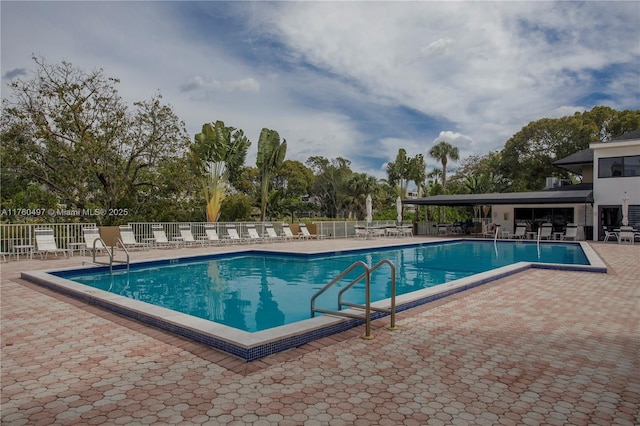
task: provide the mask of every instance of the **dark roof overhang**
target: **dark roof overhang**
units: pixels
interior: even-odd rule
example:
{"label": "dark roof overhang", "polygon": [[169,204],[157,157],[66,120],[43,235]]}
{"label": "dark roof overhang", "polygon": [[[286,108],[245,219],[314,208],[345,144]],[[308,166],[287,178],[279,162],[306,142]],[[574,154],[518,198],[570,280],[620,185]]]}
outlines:
{"label": "dark roof overhang", "polygon": [[592,189],[582,190],[544,191],[530,192],[506,193],[476,194],[465,194],[441,195],[417,199],[409,199],[403,200],[403,204],[416,205],[449,206],[504,205],[512,204],[516,205],[529,204],[578,204],[593,203],[593,193]]}
{"label": "dark roof overhang", "polygon": [[552,164],[557,167],[567,170],[578,175],[582,175],[582,171],[585,166],[589,167],[593,167],[593,150],[589,148],[580,151],[569,156],[553,162]]}

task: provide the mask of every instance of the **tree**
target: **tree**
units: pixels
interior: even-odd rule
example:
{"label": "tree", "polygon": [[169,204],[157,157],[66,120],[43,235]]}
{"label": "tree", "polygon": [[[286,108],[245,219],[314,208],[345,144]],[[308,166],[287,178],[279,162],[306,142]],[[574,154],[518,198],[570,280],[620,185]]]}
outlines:
{"label": "tree", "polygon": [[319,202],[321,211],[327,216],[331,218],[337,218],[339,212],[344,212],[345,208],[348,204],[348,198],[346,186],[349,178],[353,172],[349,168],[351,162],[347,159],[339,157],[330,161],[324,157],[318,156],[311,156],[306,163],[314,172],[315,176],[314,186],[312,192]]}
{"label": "tree", "polygon": [[366,197],[370,194],[374,198],[378,188],[377,180],[374,176],[370,176],[364,173],[354,173],[348,178],[347,187],[350,197],[350,210],[355,210],[356,217],[357,217],[361,220],[365,218],[366,214]]}
{"label": "tree", "polygon": [[389,184],[398,188],[398,194],[403,200],[406,196],[408,183],[411,179],[410,172],[411,174],[410,167],[411,158],[406,156],[406,150],[403,148],[399,148],[395,161],[387,163],[387,175]]}
{"label": "tree", "polygon": [[486,188],[488,192],[504,192],[509,190],[511,182],[499,173],[500,166],[502,157],[500,152],[492,152],[482,155],[477,154],[471,155],[462,160],[457,172],[448,179],[449,191],[452,193],[474,193],[481,188]]}
{"label": "tree", "polygon": [[501,160],[498,172],[512,180],[512,191],[532,191],[544,189],[546,177],[557,177],[566,178],[570,177],[568,172],[553,166],[553,162],[588,148],[590,143],[606,141],[621,136],[629,131],[640,128],[640,110],[627,110],[620,112],[604,106],[598,106],[589,111],[555,119],[545,118],[529,123],[507,141],[501,153]]}
{"label": "tree", "polygon": [[241,193],[234,193],[225,198],[225,200],[221,207],[219,219],[224,222],[239,221],[250,221],[253,208],[251,196]]}
{"label": "tree", "polygon": [[256,165],[260,172],[261,198],[261,221],[265,220],[271,180],[272,176],[282,164],[286,155],[286,139],[281,142],[278,132],[269,129],[263,128],[260,135],[258,143],[258,149]]}
{"label": "tree", "polygon": [[299,161],[295,160],[285,160],[276,172],[272,182],[272,188],[280,194],[280,201],[283,213],[288,212],[294,221],[295,213],[305,211],[305,203],[303,203],[303,197],[308,197],[313,187],[315,178],[312,170]]}
{"label": "tree", "polygon": [[[426,188],[426,165],[423,154],[417,154],[415,157],[411,158],[409,166],[409,176],[411,180],[415,183],[418,194],[418,197],[422,197],[423,192]],[[418,206],[415,206],[415,212],[414,221],[418,223],[419,215],[419,210]]]}
{"label": "tree", "polygon": [[431,157],[441,162],[442,166],[442,187],[446,192],[446,176],[447,164],[449,159],[456,161],[459,159],[459,152],[458,148],[453,146],[445,141],[441,141],[430,149],[429,154]]}
{"label": "tree", "polygon": [[226,127],[223,121],[217,121],[213,123],[208,123],[203,125],[201,133],[196,134],[194,143],[191,147],[192,164],[200,180],[206,202],[206,213],[208,222],[217,222],[222,202],[229,192],[231,182],[238,178],[241,173],[241,167],[244,163],[247,151],[251,143],[246,137],[243,132],[232,127]]}
{"label": "tree", "polygon": [[57,197],[60,203],[75,209],[92,208],[115,209],[132,202],[140,191],[153,185],[158,173],[158,166],[168,159],[185,151],[188,143],[184,126],[169,106],[163,105],[159,94],[148,100],[134,103],[134,108],[129,110],[119,95],[116,86],[120,80],[105,77],[102,70],[86,72],[65,61],[57,65],[47,64],[44,60],[33,57],[37,68],[31,80],[13,80],[10,85],[12,93],[2,104],[3,110],[1,126],[3,144],[7,144],[5,153],[19,151],[23,177],[43,185]]}

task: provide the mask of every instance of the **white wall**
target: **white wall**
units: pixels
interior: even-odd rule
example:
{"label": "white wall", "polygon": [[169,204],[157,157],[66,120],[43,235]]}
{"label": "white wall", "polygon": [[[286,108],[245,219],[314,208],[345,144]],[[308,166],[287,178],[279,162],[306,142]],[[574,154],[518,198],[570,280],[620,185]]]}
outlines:
{"label": "white wall", "polygon": [[630,177],[598,178],[598,163],[599,158],[640,155],[640,140],[629,140],[631,141],[616,142],[596,143],[589,146],[594,150],[593,189],[594,205],[592,215],[592,221],[594,225],[594,241],[597,241],[599,232],[598,228],[600,223],[598,216],[599,206],[621,206],[625,193],[629,200],[629,205],[640,205],[640,176]]}

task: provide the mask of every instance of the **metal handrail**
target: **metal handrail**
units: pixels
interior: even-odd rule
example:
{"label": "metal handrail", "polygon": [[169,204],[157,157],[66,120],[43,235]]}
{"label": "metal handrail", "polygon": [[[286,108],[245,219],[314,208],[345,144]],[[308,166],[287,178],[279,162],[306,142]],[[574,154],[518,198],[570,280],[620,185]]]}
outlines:
{"label": "metal handrail", "polygon": [[[392,330],[396,330],[395,321],[395,302],[396,292],[395,267],[391,261],[384,259],[373,266],[369,268],[364,262],[360,261],[355,262],[346,269],[340,274],[312,296],[311,301],[311,316],[314,317],[316,312],[358,319],[362,319],[361,315],[341,311],[342,305],[365,310],[365,334],[362,338],[371,339],[371,311],[380,312],[390,314],[391,319],[391,323],[388,329]],[[371,306],[370,278],[372,273],[384,264],[388,264],[391,269],[391,304],[390,308],[379,308]],[[341,290],[338,295],[338,305],[339,311],[327,310],[315,307],[315,302],[318,297],[330,288],[336,284],[349,273],[359,267],[363,267],[366,271],[354,279]],[[342,301],[342,297],[345,292],[363,279],[365,277],[365,303],[364,305],[347,302]]]}
{"label": "metal handrail", "polygon": [[[111,248],[108,247],[102,238],[98,238],[94,239],[93,243],[92,258],[92,264],[97,265],[102,265],[109,266],[110,273],[112,273],[113,263],[124,263],[127,267],[127,271],[129,271],[130,262],[130,258],[129,253],[120,237],[116,237],[112,243]],[[98,261],[96,258],[97,249],[96,244],[98,241],[107,252],[109,256],[109,263]],[[114,257],[118,244],[126,254],[126,260],[116,260]]]}

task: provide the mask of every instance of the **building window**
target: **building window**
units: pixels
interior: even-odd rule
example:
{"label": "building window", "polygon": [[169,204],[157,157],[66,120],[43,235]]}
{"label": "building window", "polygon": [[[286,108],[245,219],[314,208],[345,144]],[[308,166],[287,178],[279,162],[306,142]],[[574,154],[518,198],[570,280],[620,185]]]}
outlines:
{"label": "building window", "polygon": [[640,176],[640,156],[627,156],[623,157],[616,157],[600,158],[598,161],[598,178],[621,177],[629,177]]}

